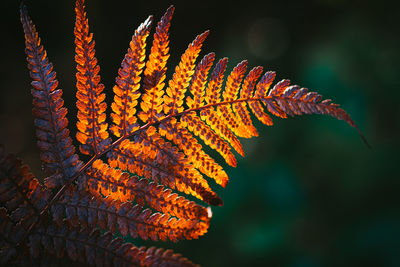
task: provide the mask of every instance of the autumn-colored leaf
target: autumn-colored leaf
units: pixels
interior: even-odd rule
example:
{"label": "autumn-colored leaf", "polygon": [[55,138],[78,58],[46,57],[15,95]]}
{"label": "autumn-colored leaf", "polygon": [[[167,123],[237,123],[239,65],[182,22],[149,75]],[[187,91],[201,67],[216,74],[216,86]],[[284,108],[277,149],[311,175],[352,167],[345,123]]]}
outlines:
{"label": "autumn-colored leaf", "polygon": [[[210,179],[225,188],[230,180],[219,162],[224,159],[228,165],[237,166],[236,152],[243,157],[245,152],[239,138],[249,138],[259,135],[252,122],[256,119],[269,126],[273,125],[272,116],[281,118],[306,114],[324,114],[343,120],[359,131],[351,117],[337,105],[318,94],[284,80],[273,84],[277,74],[272,71],[263,72],[263,67],[254,67],[246,74],[249,64],[245,59],[228,72],[228,58],[222,58],[214,65],[215,53],[206,54],[198,64],[196,62],[209,31],[205,31],[196,37],[183,54],[170,80],[166,77],[170,46],[169,33],[174,7],[170,6],[157,25],[148,59],[146,59],[146,44],[153,18],[149,17],[135,31],[118,72],[111,109],[110,130],[108,127],[104,86],[100,81],[100,69],[95,53],[95,43],[84,8],[84,0],[77,0],[75,7],[76,17],[74,33],[77,88],[77,137],[81,153],[90,157],[85,164],[80,160],[69,134],[67,112],[53,67],[25,7],[21,5],[21,20],[24,30],[28,68],[32,79],[33,113],[40,155],[44,168],[51,176],[44,178],[44,186],[16,156],[8,155],[0,145],[0,264],[7,265],[57,264],[57,258],[97,266],[196,266],[179,254],[159,248],[139,248],[116,235],[128,236],[148,240],[174,241],[199,238],[207,232],[212,218],[212,209],[203,205],[220,206],[224,203],[209,183]],[[215,159],[208,154],[206,145],[222,156]],[[186,195],[194,196],[202,203],[198,203]]]}

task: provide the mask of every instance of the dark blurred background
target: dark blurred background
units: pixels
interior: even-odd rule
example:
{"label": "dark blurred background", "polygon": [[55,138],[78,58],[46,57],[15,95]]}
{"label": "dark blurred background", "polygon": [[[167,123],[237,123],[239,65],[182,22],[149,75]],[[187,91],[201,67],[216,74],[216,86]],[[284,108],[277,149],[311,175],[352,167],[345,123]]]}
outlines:
{"label": "dark blurred background", "polygon": [[[238,158],[238,168],[225,167],[231,180],[225,190],[213,185],[225,201],[224,207],[213,208],[213,219],[208,233],[198,240],[182,241],[176,244],[133,241],[139,245],[155,245],[173,249],[204,266],[279,266],[302,267],[335,266],[400,266],[399,160],[400,94],[400,37],[397,1],[349,1],[341,0],[285,1],[151,1],[88,1],[87,8],[91,30],[95,35],[97,56],[101,66],[102,81],[110,94],[118,68],[134,30],[151,13],[158,20],[170,4],[177,6],[171,29],[171,59],[168,65],[170,75],[187,45],[198,34],[207,29],[212,30],[201,55],[215,50],[217,57],[230,57],[229,70],[243,59],[248,59],[250,68],[261,64],[267,70],[276,70],[278,79],[290,78],[293,83],[302,85],[320,93],[326,98],[331,98],[349,112],[373,147],[370,151],[363,143],[356,131],[344,122],[318,115],[297,117],[285,120],[275,119],[275,127],[258,126],[260,137],[243,141],[246,158]],[[0,113],[0,143],[5,144],[7,151],[15,153],[32,166],[37,177],[43,177],[36,145],[31,113],[30,81],[24,56],[24,37],[18,14],[19,1],[3,1],[1,18]],[[75,124],[75,74],[73,32],[74,18],[73,1],[26,0],[25,2],[55,67],[69,113],[70,124]]]}

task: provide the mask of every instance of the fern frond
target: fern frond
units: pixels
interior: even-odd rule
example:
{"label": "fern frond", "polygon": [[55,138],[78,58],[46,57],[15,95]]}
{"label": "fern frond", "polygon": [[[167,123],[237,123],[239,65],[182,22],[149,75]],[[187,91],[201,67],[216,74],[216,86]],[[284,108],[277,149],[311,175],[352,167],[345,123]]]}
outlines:
{"label": "fern frond", "polygon": [[[254,87],[258,79],[262,74],[263,68],[259,66],[252,69],[246,77],[243,82],[242,87],[240,91],[240,98],[247,98],[253,95]],[[258,136],[258,133],[255,127],[253,126],[251,117],[249,112],[246,106],[246,103],[233,103],[233,108],[237,114],[241,117],[242,125],[247,131],[250,136]]]}
{"label": "fern frond", "polygon": [[189,89],[190,92],[193,96],[193,98],[189,96],[186,99],[186,103],[189,108],[197,108],[203,105],[204,101],[205,87],[207,82],[208,74],[210,70],[215,59],[215,53],[210,53],[205,55],[198,65],[196,66],[194,75],[193,76],[192,82]]}
{"label": "fern frond", "polygon": [[[242,146],[240,142],[235,135],[231,132],[226,124],[221,120],[220,115],[222,116],[222,114],[218,114],[218,112],[214,110],[213,106],[217,103],[221,102],[221,88],[228,60],[227,58],[222,58],[216,65],[214,69],[207,87],[206,92],[205,98],[206,102],[209,106],[209,109],[201,110],[200,115],[201,119],[205,121],[211,128],[214,131],[220,136],[224,138],[239,154],[243,156],[244,154]],[[232,166],[236,166],[236,160],[234,161],[228,161],[226,162]]]}
{"label": "fern frond", "polygon": [[213,72],[212,72],[210,80],[206,89],[206,91],[205,100],[207,104],[213,104],[217,103],[221,101],[221,90],[222,84],[228,61],[228,57],[227,59],[226,57],[219,60],[214,68]]}
{"label": "fern frond", "polygon": [[50,197],[50,191],[44,188],[33,175],[27,165],[23,165],[21,161],[15,158],[12,154],[6,155],[2,146],[0,146],[0,203],[1,207],[5,207],[13,222],[18,224],[26,230],[39,218],[39,213],[47,204]]}
{"label": "fern frond", "polygon": [[[184,107],[182,106],[184,97],[193,73],[197,72],[192,87],[192,94],[199,98],[203,95],[199,90],[205,85],[206,77],[214,59],[214,54],[210,54],[203,59],[198,68],[194,72],[195,62],[205,39],[209,35],[209,30],[200,35],[190,44],[185,52],[181,57],[181,61],[176,68],[173,78],[169,82],[169,86],[164,97],[164,111],[167,116],[184,111]],[[227,176],[220,166],[213,161],[209,156],[204,153],[201,146],[188,130],[173,118],[159,125],[159,132],[169,140],[174,142],[184,153],[192,164],[201,171],[210,177],[216,179],[219,184],[226,184]],[[219,148],[223,155],[230,159],[234,156],[229,153],[229,146],[221,140],[221,144],[212,147]],[[190,99],[190,105],[191,107],[194,100]]]}
{"label": "fern frond", "polygon": [[[270,72],[266,72],[256,86],[256,92],[254,93],[254,97],[261,97],[259,98],[265,97],[265,95],[275,77],[275,73],[268,71]],[[273,124],[271,117],[268,114],[264,113],[263,108],[260,102],[258,101],[253,101],[249,103],[251,109],[256,117],[264,124],[270,126]],[[280,113],[273,113],[274,115],[278,115]],[[285,117],[283,114],[281,117]]]}
{"label": "fern frond", "polygon": [[119,168],[122,170],[129,170],[129,172],[134,173],[160,183],[172,189],[176,189],[181,192],[192,195],[210,204],[217,205],[221,205],[222,201],[211,189],[204,178],[190,165],[186,163],[187,161],[182,153],[179,153],[177,148],[170,143],[161,138],[158,133],[149,129],[146,134],[142,133],[141,135],[137,136],[134,142],[126,140],[121,143],[118,148],[113,150],[109,155],[109,162],[110,166]]}
{"label": "fern frond", "polygon": [[[343,120],[358,130],[359,133],[364,142],[369,146],[364,137],[349,115],[343,109],[339,108],[338,104],[331,103],[331,99],[322,100],[322,96],[314,92],[309,92],[304,88],[300,88],[298,85],[290,86],[290,80],[283,80],[279,82],[268,92],[268,90],[272,83],[275,77],[275,73],[271,71],[266,72],[256,86],[256,90],[252,97],[254,84],[261,73],[261,67],[257,67],[252,70],[246,78],[241,93],[241,98],[234,100],[227,101],[215,100],[207,100],[208,104],[195,108],[183,111],[182,114],[177,114],[177,116],[185,115],[199,110],[202,118],[206,120],[208,124],[213,116],[209,111],[216,107],[220,107],[229,106],[241,103],[244,109],[247,103],[255,115],[260,121],[267,125],[272,125],[272,120],[270,116],[264,112],[263,103],[271,114],[284,119],[288,115],[292,116],[306,114],[320,114],[329,115],[339,120]],[[210,93],[215,95],[216,90],[211,90]]]}
{"label": "fern frond", "polygon": [[[230,149],[230,145],[226,142],[204,122],[197,116],[195,112],[191,112],[187,114],[184,114],[181,118],[182,125],[199,137],[208,145],[219,152],[228,164],[232,166],[236,166],[236,160]],[[187,103],[190,109],[200,109],[204,104],[204,90],[208,74],[215,57],[212,52],[204,57],[196,68],[193,80],[190,89],[193,96],[193,100],[189,95],[187,98]],[[205,173],[212,178],[216,179],[217,183],[225,186],[227,182],[227,178],[221,168],[210,161],[207,161],[211,163],[202,166],[209,166],[205,168]],[[208,88],[216,88],[218,77],[222,75],[226,67],[227,60],[224,61],[220,60],[214,70]],[[211,173],[206,169],[211,169]],[[222,83],[222,77],[219,82]]]}
{"label": "fern frond", "polygon": [[78,132],[76,137],[81,144],[80,149],[81,153],[89,155],[96,155],[105,149],[110,143],[109,135],[107,130],[108,126],[106,122],[106,116],[105,112],[107,105],[104,101],[106,95],[103,93],[104,85],[100,83],[100,77],[99,73],[100,69],[95,56],[95,42],[93,38],[93,34],[89,32],[88,20],[84,8],[84,0],[77,0],[75,9],[76,13],[76,19],[74,32],[75,36],[76,52],[75,60],[77,64],[77,72],[76,76],[77,80],[77,91],[76,95],[77,99],[78,117],[79,121],[77,123]]}
{"label": "fern frond", "polygon": [[64,195],[59,203],[52,207],[55,219],[57,223],[61,223],[64,216],[68,223],[74,226],[81,225],[92,228],[97,224],[100,228],[110,230],[113,234],[118,230],[121,235],[125,236],[129,235],[134,238],[140,237],[145,240],[150,239],[154,241],[160,240],[165,241],[168,239],[175,242],[182,239],[195,239],[207,232],[209,224],[209,220],[189,219],[171,217],[169,214],[155,213],[152,210],[143,208],[140,204],[133,205],[129,202],[122,202],[118,200],[113,200],[109,198],[91,198],[83,197],[77,193]]}
{"label": "fern frond", "polygon": [[190,81],[193,74],[195,66],[195,62],[201,49],[202,45],[209,33],[209,31],[207,31],[202,34],[197,36],[193,42],[189,45],[185,52],[182,56],[179,64],[176,68],[172,78],[169,82],[169,86],[166,90],[166,94],[164,97],[164,112],[166,115],[178,113],[184,110],[183,104],[183,100]]}
{"label": "fern frond", "polygon": [[290,116],[306,114],[320,114],[329,115],[340,120],[344,120],[352,126],[357,128],[354,122],[348,114],[336,104],[332,103],[330,99],[322,100],[322,96],[314,92],[308,92],[308,89],[297,86],[286,86],[280,92],[274,88],[270,93],[271,98],[268,98],[262,101],[267,105]]}
{"label": "fern frond", "polygon": [[140,105],[142,110],[138,115],[141,120],[145,123],[155,121],[160,116],[163,109],[163,99],[165,82],[166,64],[169,57],[169,37],[168,33],[172,16],[174,11],[174,7],[170,6],[158,24],[154,37],[150,55],[146,64],[146,68],[144,72],[143,89],[145,92],[142,96]]}
{"label": "fern frond", "polygon": [[62,90],[57,88],[58,84],[52,63],[50,62],[44,49],[35,27],[30,19],[24,6],[21,6],[21,10],[20,14],[25,36],[25,42],[28,67],[32,81],[33,108],[32,112],[35,118],[34,123],[36,128],[37,144],[40,150],[40,156],[45,170],[52,175],[46,180],[46,185],[50,187],[57,187],[62,185],[74,175],[80,166],[79,158],[75,153],[75,148],[72,144],[72,140],[69,135],[69,131],[67,127],[68,121],[66,117],[67,109],[63,107]]}
{"label": "fern frond", "polygon": [[[214,110],[203,110],[200,114],[205,121],[202,121],[194,112],[182,118],[182,122],[188,124],[188,129],[198,136],[208,145],[212,148],[219,152],[226,162],[228,164],[231,166],[236,167],[237,163],[236,159],[232,152],[228,141],[226,141],[221,137],[222,133],[222,130],[225,135],[232,137],[238,142],[237,138],[222,124]],[[215,128],[215,132],[213,131]]]}
{"label": "fern frond", "polygon": [[[160,124],[159,128],[159,132],[162,136],[166,136],[170,140],[174,142],[184,153],[193,166],[209,177],[214,179],[219,184],[225,187],[228,180],[227,174],[223,171],[222,167],[215,162],[211,157],[204,152],[202,146],[198,142],[186,128],[188,124],[187,122],[192,118],[190,114],[186,116],[182,117],[181,121],[185,121],[183,123],[172,119]],[[221,139],[221,144],[219,147],[218,145],[212,146],[214,148],[221,147],[220,151],[224,151],[229,151],[229,146]],[[226,144],[225,150],[223,148],[225,144]],[[219,143],[216,140],[215,144]],[[235,157],[232,154],[231,157]]]}
{"label": "fern frond", "polygon": [[179,218],[190,219],[208,220],[208,212],[206,208],[186,199],[163,186],[144,178],[139,178],[136,176],[131,176],[127,173],[121,172],[120,170],[111,168],[100,160],[93,162],[93,167],[87,173],[87,182],[89,189],[93,193],[99,196],[105,196],[114,200],[119,200],[123,202],[128,201],[134,201],[140,205],[144,206],[145,204],[157,211],[174,216]]}
{"label": "fern frond", "polygon": [[[228,77],[223,95],[223,101],[231,101],[237,99],[238,94],[240,86],[245,74],[247,67],[248,62],[244,60],[235,67]],[[223,121],[225,125],[227,125],[229,129],[239,137],[246,137],[248,138],[252,136],[247,132],[246,127],[243,127],[244,122],[241,122],[241,117],[237,117],[230,106],[219,106],[217,109],[218,113]]]}
{"label": "fern frond", "polygon": [[138,128],[136,113],[137,100],[140,96],[139,90],[140,86],[141,74],[145,65],[145,54],[146,40],[148,36],[152,20],[152,15],[146,21],[142,23],[136,31],[130,43],[130,46],[118,72],[119,75],[116,79],[116,84],[113,89],[115,94],[114,101],[111,106],[113,113],[111,113],[113,124],[110,129],[115,136],[119,137],[127,135]]}
{"label": "fern frond", "polygon": [[[46,187],[41,185],[28,168],[12,155],[6,155],[0,145],[0,264],[30,264],[55,263],[55,257],[66,258],[89,265],[110,266],[195,266],[189,260],[169,250],[150,248],[138,248],[120,238],[112,238],[117,234],[156,241],[195,239],[206,233],[212,216],[211,210],[174,192],[178,191],[193,196],[211,205],[222,205],[222,201],[207,182],[207,176],[225,188],[229,178],[219,164],[205,152],[200,140],[220,154],[230,166],[236,166],[237,162],[233,150],[244,156],[244,151],[238,137],[248,138],[259,135],[253,124],[251,113],[264,124],[273,125],[271,114],[281,118],[305,114],[326,114],[344,120],[358,130],[350,116],[336,104],[318,94],[284,80],[277,83],[270,89],[276,75],[271,70],[263,74],[263,67],[255,67],[246,76],[247,60],[241,62],[228,74],[223,88],[228,58],[219,59],[209,77],[215,58],[215,53],[207,54],[196,66],[196,61],[209,31],[199,34],[185,51],[170,81],[166,80],[166,66],[169,55],[169,33],[174,7],[168,9],[157,25],[149,57],[146,62],[146,40],[150,33],[151,16],[138,27],[133,36],[118,72],[113,98],[110,131],[118,138],[112,142],[109,136],[105,112],[107,107],[99,73],[100,69],[95,54],[93,34],[90,33],[83,0],[76,0],[75,43],[77,70],[77,139],[82,153],[91,156],[84,166],[78,158],[67,128],[67,113],[53,68],[42,45],[35,28],[24,7],[21,8],[21,19],[24,29],[28,66],[32,80],[33,110],[41,160],[51,176],[45,179]],[[110,231],[102,234],[99,229]]]}
{"label": "fern frond", "polygon": [[[158,152],[159,159],[158,163],[163,166],[163,169],[171,171],[174,175],[176,180],[175,184],[178,191],[185,192],[186,194],[190,194],[210,204],[215,205],[222,205],[222,200],[212,190],[206,181],[190,162],[190,160],[181,153],[171,143],[164,141],[158,133],[150,136],[146,134],[141,134],[145,145]],[[159,131],[161,132],[162,127],[160,124]],[[170,136],[168,138],[174,138]]]}

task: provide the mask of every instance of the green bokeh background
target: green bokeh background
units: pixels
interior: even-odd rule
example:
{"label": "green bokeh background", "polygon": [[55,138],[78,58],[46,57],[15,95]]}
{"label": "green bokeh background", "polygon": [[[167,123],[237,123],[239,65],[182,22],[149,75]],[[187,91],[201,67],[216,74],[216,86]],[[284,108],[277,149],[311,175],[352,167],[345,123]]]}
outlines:
{"label": "green bokeh background", "polygon": [[[176,8],[171,30],[171,59],[168,65],[170,75],[187,45],[198,34],[207,29],[212,30],[201,55],[214,51],[218,57],[230,57],[229,70],[243,59],[248,59],[251,67],[261,65],[267,70],[276,70],[278,79],[287,78],[341,104],[351,115],[372,146],[372,151],[363,144],[356,131],[343,122],[317,115],[292,118],[286,120],[276,119],[273,128],[256,124],[261,137],[243,141],[246,158],[238,157],[238,168],[224,166],[231,180],[225,190],[213,185],[224,200],[224,207],[213,208],[213,216],[209,232],[198,240],[170,243],[133,241],[139,245],[154,245],[171,248],[203,266],[279,266],[302,267],[337,266],[400,266],[399,159],[399,144],[400,112],[398,100],[400,92],[400,37],[397,1],[350,1],[340,0],[286,1],[146,1],[87,1],[90,26],[95,35],[97,56],[101,65],[102,81],[110,93],[119,66],[134,30],[151,13],[158,20],[169,5],[174,4]],[[30,82],[25,62],[23,34],[18,15],[19,1],[4,1],[0,18],[2,30],[0,76],[0,143],[5,144],[7,151],[15,153],[29,163],[38,177],[43,177],[35,137],[31,114]],[[25,0],[25,3],[38,29],[51,60],[54,64],[69,112],[68,117],[73,126],[75,119],[75,73],[73,35],[74,14],[72,1]]]}

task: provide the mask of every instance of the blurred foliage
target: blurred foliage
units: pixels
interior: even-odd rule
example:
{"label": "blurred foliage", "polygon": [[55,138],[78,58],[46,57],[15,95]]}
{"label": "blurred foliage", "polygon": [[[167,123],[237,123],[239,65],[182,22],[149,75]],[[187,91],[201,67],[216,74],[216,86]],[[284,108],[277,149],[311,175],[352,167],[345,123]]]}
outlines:
{"label": "blurred foliage", "polygon": [[[91,1],[87,2],[91,29],[95,33],[97,54],[101,67],[102,80],[110,92],[119,66],[134,30],[149,14],[154,14],[157,20],[171,3],[177,7],[171,30],[171,60],[168,65],[170,74],[188,43],[199,33],[206,29],[212,29],[202,54],[215,50],[217,57],[229,56],[231,68],[243,59],[248,59],[251,66],[261,65],[277,72],[278,79],[289,78],[295,83],[307,87],[340,104],[350,113],[372,145],[372,151],[366,148],[354,129],[342,122],[319,116],[306,116],[284,120],[275,119],[275,127],[269,128],[257,124],[261,137],[244,141],[246,159],[239,159],[237,168],[226,168],[231,180],[226,189],[218,189],[225,202],[224,207],[213,209],[214,217],[208,234],[198,240],[156,245],[173,248],[203,266],[288,266],[292,267],[343,266],[400,266],[400,232],[398,156],[400,131],[399,86],[400,36],[398,28],[398,1],[354,1],[332,0],[296,1],[198,1]],[[30,81],[25,61],[23,33],[18,18],[18,1],[5,1],[0,19],[2,27],[0,78],[0,143],[5,144],[8,151],[15,153],[31,165],[38,177],[43,177],[35,142],[31,111]],[[72,1],[25,0],[27,6],[58,74],[71,123],[75,124],[75,74],[73,38],[74,13]],[[151,243],[134,240],[138,245]]]}

